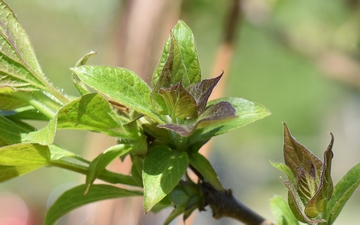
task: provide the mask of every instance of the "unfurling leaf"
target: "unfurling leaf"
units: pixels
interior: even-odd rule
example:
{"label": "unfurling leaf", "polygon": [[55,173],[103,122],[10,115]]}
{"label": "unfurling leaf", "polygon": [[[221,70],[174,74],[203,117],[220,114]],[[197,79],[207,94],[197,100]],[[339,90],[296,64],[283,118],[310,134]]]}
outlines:
{"label": "unfurling leaf", "polygon": [[[290,169],[284,169],[291,181],[283,181],[289,191],[289,206],[298,220],[312,224],[315,224],[321,221],[325,221],[324,217],[319,219],[317,216],[322,213],[326,215],[327,205],[333,193],[333,186],[331,176],[331,162],[333,155],[332,151],[333,141],[333,136],[331,133],[331,141],[327,149],[324,154],[324,163],[305,147],[295,140],[295,139],[291,134],[286,124],[284,124],[284,145],[283,150],[286,167]],[[290,171],[291,170],[292,175],[289,175]]]}
{"label": "unfurling leaf", "polygon": [[[176,25],[171,31],[170,36],[166,42],[164,48],[159,64],[156,69],[152,81],[152,86],[155,87],[162,74],[168,60],[170,54],[176,54],[176,57],[181,59],[188,77],[189,84],[192,84],[199,82],[201,79],[201,71],[197,54],[194,36],[191,30],[183,21],[179,21]],[[171,53],[171,41],[175,40],[177,46],[173,46],[173,53]],[[174,84],[178,83],[182,78],[177,82],[172,83]],[[186,87],[188,84],[183,82]]]}

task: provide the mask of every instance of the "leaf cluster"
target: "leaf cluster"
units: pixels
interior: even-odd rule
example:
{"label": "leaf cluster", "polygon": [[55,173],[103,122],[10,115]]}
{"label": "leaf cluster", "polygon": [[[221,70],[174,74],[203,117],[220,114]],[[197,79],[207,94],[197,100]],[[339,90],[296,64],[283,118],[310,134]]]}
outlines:
{"label": "leaf cluster", "polygon": [[[177,207],[164,223],[168,223],[174,218],[184,212],[184,220],[197,208],[202,209],[205,205],[200,187],[189,179],[182,180],[189,167],[196,171],[202,179],[220,191],[225,190],[210,162],[197,151],[211,138],[268,116],[270,112],[262,105],[240,98],[225,98],[209,101],[210,94],[222,76],[202,81],[200,67],[194,37],[189,27],[180,20],[171,31],[150,85],[146,84],[140,77],[133,72],[124,68],[106,66],[86,65],[88,58],[96,53],[91,52],[80,59],[71,70],[71,78],[80,96],[67,96],[59,91],[47,80],[38,63],[28,37],[12,11],[4,2],[0,0],[0,72],[0,181],[5,181],[45,166],[55,166],[86,175],[85,183],[63,193],[48,211],[45,224],[53,224],[62,216],[75,208],[88,203],[105,199],[143,195],[144,201],[145,212],[156,211],[173,204]],[[57,145],[54,141],[57,131],[63,129],[67,129],[97,132],[116,138],[117,144],[105,150],[94,159],[88,160]],[[110,172],[106,168],[111,161],[123,159],[128,156],[132,161],[131,174],[122,174]],[[47,126],[37,130],[25,121],[42,120],[47,122]],[[103,185],[92,184],[98,178],[108,183]],[[128,188],[118,188],[110,184],[126,184]]]}
{"label": "leaf cluster", "polygon": [[279,224],[299,224],[292,221],[296,220],[309,224],[323,224],[332,225],[349,198],[360,184],[360,163],[352,168],[334,187],[331,176],[331,164],[333,156],[332,148],[335,137],[331,134],[331,140],[329,145],[324,153],[324,160],[322,161],[304,146],[297,141],[291,134],[286,124],[284,124],[284,144],[283,149],[285,164],[279,163],[270,163],[276,168],[283,172],[287,175],[288,180],[280,179],[288,189],[288,205],[287,207],[279,197],[274,197],[272,201],[272,206],[274,213],[278,218]]}

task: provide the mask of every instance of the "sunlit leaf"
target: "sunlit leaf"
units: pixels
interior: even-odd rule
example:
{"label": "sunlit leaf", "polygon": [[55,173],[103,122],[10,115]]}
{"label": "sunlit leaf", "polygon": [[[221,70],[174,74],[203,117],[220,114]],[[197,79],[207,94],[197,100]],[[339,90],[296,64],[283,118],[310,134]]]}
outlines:
{"label": "sunlit leaf", "polygon": [[190,142],[196,142],[202,140],[206,140],[214,136],[222,134],[249,124],[261,119],[271,114],[269,110],[263,106],[259,104],[243,99],[238,98],[223,98],[217,99],[209,102],[208,107],[216,104],[220,102],[229,102],[235,110],[235,118],[224,120],[226,121],[219,121],[219,123],[211,123],[208,125],[196,130],[191,136]]}
{"label": "sunlit leaf", "polygon": [[[72,80],[75,87],[81,95],[85,95],[91,93],[91,92],[87,86],[82,82],[76,74],[75,72],[72,72]],[[90,57],[96,54],[96,52],[92,51],[88,53],[81,58],[79,60],[76,64],[75,67],[81,66],[86,64],[86,63]]]}
{"label": "sunlit leaf", "polygon": [[83,194],[86,188],[86,185],[81,185],[73,188],[63,193],[49,209],[45,221],[45,225],[51,225],[55,224],[57,220],[72,210],[83,205],[101,200],[117,198],[137,196],[142,196],[142,192],[123,189],[114,186],[99,184],[95,184],[89,191],[85,196]]}
{"label": "sunlit leaf", "polygon": [[336,219],[346,203],[360,184],[360,163],[359,163],[347,172],[345,176],[335,185],[334,190],[332,197],[328,203],[327,207],[326,218],[328,222],[329,225],[333,224]]}
{"label": "sunlit leaf", "polygon": [[17,90],[32,90],[37,88],[41,89],[45,88],[43,84],[44,78],[29,39],[26,33],[19,23],[16,17],[10,8],[1,0],[0,5],[1,9],[0,14],[0,42],[1,46],[0,57],[0,63],[1,73],[0,86],[8,85]]}
{"label": "sunlit leaf", "polygon": [[196,49],[195,40],[193,34],[191,30],[183,21],[179,21],[176,25],[171,31],[171,34],[165,44],[161,58],[158,66],[155,71],[152,81],[153,88],[157,84],[160,77],[166,64],[168,58],[170,54],[171,39],[176,40],[179,50],[181,59],[186,70],[189,82],[191,84],[198,83],[201,79],[201,72],[197,53]]}
{"label": "sunlit leaf", "polygon": [[132,72],[126,69],[106,66],[79,66],[72,69],[82,81],[82,82],[123,105],[145,115],[149,116],[158,122],[162,123],[162,121],[157,113],[151,108],[150,93],[150,89],[144,81],[138,76]]}
{"label": "sunlit leaf", "polygon": [[24,143],[19,144],[9,145],[0,148],[0,182],[25,174],[37,169],[48,165],[50,158],[49,147],[36,144]]}
{"label": "sunlit leaf", "polygon": [[30,138],[34,141],[45,145],[48,144],[52,144],[55,136],[56,130],[59,129],[87,130],[91,131],[104,133],[113,136],[122,136],[124,139],[127,135],[122,127],[113,110],[106,99],[100,95],[94,93],[92,94],[88,94],[74,100],[61,108],[55,117],[42,129],[38,131],[30,133]]}
{"label": "sunlit leaf", "polygon": [[169,193],[170,193],[180,180],[189,164],[189,160],[186,152],[181,152],[173,150],[165,146],[156,146],[149,150],[149,152],[146,156],[144,162],[143,178],[144,190],[144,207],[146,212],[150,211],[149,210]]}

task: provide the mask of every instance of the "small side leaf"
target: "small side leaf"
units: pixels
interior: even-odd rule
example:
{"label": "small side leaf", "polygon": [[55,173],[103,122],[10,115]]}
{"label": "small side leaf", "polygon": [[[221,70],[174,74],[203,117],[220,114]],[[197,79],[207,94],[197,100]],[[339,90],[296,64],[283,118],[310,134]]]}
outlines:
{"label": "small side leaf", "polygon": [[173,150],[165,146],[156,146],[149,150],[149,152],[146,156],[144,162],[143,178],[144,190],[144,206],[146,213],[156,204],[161,200],[169,193],[171,192],[178,183],[185,172],[189,164],[188,156],[186,152],[181,152]]}
{"label": "small side leaf", "polygon": [[234,129],[236,129],[254,122],[263,118],[271,114],[269,110],[263,106],[259,104],[240,98],[221,98],[209,102],[208,107],[216,104],[220,102],[229,102],[235,110],[235,118],[230,119],[216,123],[211,124],[195,131],[191,136],[191,141],[195,142],[208,139],[214,136],[222,134]]}
{"label": "small side leaf", "polygon": [[90,187],[98,176],[103,172],[107,165],[113,161],[114,160],[129,152],[132,148],[123,144],[118,144],[120,145],[116,145],[109,148],[99,155],[90,163],[88,171],[86,178],[86,183],[87,187],[84,193],[84,196],[89,191]]}
{"label": "small side leaf", "polygon": [[190,163],[198,172],[200,172],[203,177],[204,177],[205,181],[209,182],[214,188],[220,191],[225,191],[225,189],[222,185],[218,177],[216,172],[209,161],[202,155],[197,152],[195,152],[189,155]]}
{"label": "small side leaf", "polygon": [[56,221],[69,212],[74,209],[83,205],[94,202],[107,199],[136,196],[141,196],[142,192],[123,189],[114,186],[99,184],[93,185],[85,197],[83,194],[86,188],[86,185],[81,185],[71,189],[63,193],[49,209],[45,219],[45,225],[53,225]]}
{"label": "small side leaf", "polygon": [[358,187],[360,184],[360,163],[359,163],[347,172],[345,176],[336,184],[332,197],[328,203],[327,208],[326,218],[328,222],[329,225],[333,224],[336,219],[346,203],[354,192]]}
{"label": "small side leaf", "polygon": [[[72,80],[75,87],[81,95],[85,95],[91,93],[91,92],[87,86],[82,82],[76,74],[75,72],[72,72]],[[81,66],[86,64],[87,60],[92,56],[96,54],[96,52],[92,51],[85,55],[76,63],[75,67]]]}
{"label": "small side leaf", "polygon": [[287,203],[282,197],[278,196],[273,196],[270,201],[270,205],[272,213],[276,219],[278,225],[299,225],[299,223],[298,221],[293,214]]}

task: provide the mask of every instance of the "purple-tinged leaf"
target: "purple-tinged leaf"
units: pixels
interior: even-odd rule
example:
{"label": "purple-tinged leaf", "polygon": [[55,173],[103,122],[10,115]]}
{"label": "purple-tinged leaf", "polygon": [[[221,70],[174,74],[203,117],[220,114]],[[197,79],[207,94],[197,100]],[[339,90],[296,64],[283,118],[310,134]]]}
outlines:
{"label": "purple-tinged leaf", "polygon": [[204,110],[205,110],[207,102],[213,90],[213,89],[221,78],[223,74],[222,72],[222,74],[215,78],[202,80],[202,81],[189,86],[186,88],[189,92],[194,98],[196,102],[197,108],[200,115]]}
{"label": "purple-tinged leaf", "polygon": [[331,176],[331,162],[333,155],[332,151],[333,141],[333,136],[331,133],[331,141],[327,149],[324,154],[324,163],[306,148],[298,142],[292,137],[286,124],[284,122],[284,155],[285,163],[291,170],[293,175],[296,179],[297,182],[283,181],[289,190],[289,205],[293,212],[297,217],[301,216],[306,222],[310,223],[309,218],[314,224],[314,220],[320,213],[325,213],[329,199],[331,198],[333,191],[333,186]]}
{"label": "purple-tinged leaf", "polygon": [[305,213],[310,217],[314,217],[323,212],[326,210],[326,206],[327,202],[331,197],[333,192],[333,183],[331,177],[331,164],[333,156],[332,148],[334,140],[332,133],[330,133],[331,135],[331,141],[327,149],[324,154],[324,161],[322,170],[321,175],[320,183],[317,190],[315,194],[310,200],[307,204],[305,208]]}
{"label": "purple-tinged leaf", "polygon": [[236,117],[235,110],[230,103],[226,102],[219,102],[215,104],[208,107],[196,120],[183,125],[181,124],[164,124],[158,125],[158,127],[165,128],[173,131],[177,133],[182,136],[190,136],[198,127],[199,129],[215,124],[220,124],[226,120],[229,120]]}
{"label": "purple-tinged leaf", "polygon": [[165,88],[167,89],[162,88],[159,90],[159,94],[164,100],[167,110],[168,110],[166,114],[170,115],[174,120],[174,118],[182,120],[186,118],[190,118],[196,116],[197,116],[197,112],[195,99],[191,96],[189,92],[183,87],[182,83],[178,83],[170,88]]}

